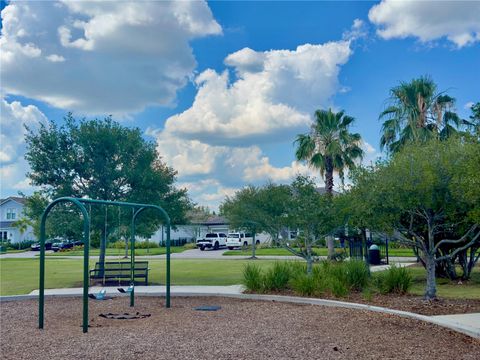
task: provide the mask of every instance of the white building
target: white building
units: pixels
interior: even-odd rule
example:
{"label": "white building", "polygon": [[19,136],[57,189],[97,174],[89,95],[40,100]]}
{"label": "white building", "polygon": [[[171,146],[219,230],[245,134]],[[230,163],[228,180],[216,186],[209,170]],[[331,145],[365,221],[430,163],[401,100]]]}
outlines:
{"label": "white building", "polygon": [[14,223],[23,217],[23,211],[25,200],[24,198],[12,196],[4,199],[0,199],[0,236],[2,241],[10,241],[12,244],[27,240],[35,240],[32,227],[28,226],[26,230],[22,233],[18,228],[14,226]]}

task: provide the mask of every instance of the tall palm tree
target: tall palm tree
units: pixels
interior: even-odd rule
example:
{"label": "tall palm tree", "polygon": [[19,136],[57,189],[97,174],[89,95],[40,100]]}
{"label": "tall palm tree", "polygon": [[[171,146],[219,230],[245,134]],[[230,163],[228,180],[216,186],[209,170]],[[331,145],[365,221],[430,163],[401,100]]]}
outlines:
{"label": "tall palm tree", "polygon": [[363,158],[363,151],[360,146],[361,142],[361,136],[357,133],[351,133],[347,130],[353,122],[355,118],[345,115],[344,111],[334,113],[330,108],[328,111],[324,110],[316,110],[314,116],[314,120],[309,133],[298,135],[295,141],[297,145],[295,154],[297,159],[305,161],[312,167],[319,170],[321,175],[325,181],[327,194],[333,194],[333,174],[337,171],[343,183],[346,169],[353,169],[355,166],[355,160]]}
{"label": "tall palm tree", "polygon": [[445,139],[458,132],[458,128],[461,124],[461,120],[456,113],[452,111],[453,107],[455,103],[455,99],[443,93],[437,93],[437,86],[429,76],[423,76],[408,83],[404,82],[390,90],[391,95],[390,99],[390,103],[384,111],[380,114],[379,119],[384,121],[382,127],[382,134],[380,144],[382,148],[387,147],[388,151],[392,153],[398,152],[407,142],[423,142],[433,138]]}

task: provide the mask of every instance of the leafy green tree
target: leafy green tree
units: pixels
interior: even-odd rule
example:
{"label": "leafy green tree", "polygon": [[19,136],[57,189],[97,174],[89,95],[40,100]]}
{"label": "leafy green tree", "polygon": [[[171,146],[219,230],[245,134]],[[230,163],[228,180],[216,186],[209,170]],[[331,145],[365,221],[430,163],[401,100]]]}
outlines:
{"label": "leafy green tree", "polygon": [[464,120],[465,125],[466,125],[472,129],[474,133],[478,136],[480,136],[480,102],[476,102],[471,108],[472,113],[469,117],[469,120]]}
{"label": "leafy green tree", "polygon": [[336,218],[333,213],[334,209],[333,204],[329,196],[322,195],[317,190],[314,182],[311,178],[298,175],[291,185],[291,198],[289,202],[288,207],[286,222],[290,227],[300,229],[300,235],[292,242],[286,239],[283,240],[284,246],[295,255],[304,258],[307,263],[307,273],[311,275],[314,258],[312,250],[313,246],[317,244],[320,239],[332,233],[336,226]]}
{"label": "leafy green tree", "polygon": [[363,151],[360,146],[361,144],[361,136],[357,133],[349,133],[349,127],[355,121],[353,117],[346,115],[344,111],[334,113],[331,109],[327,110],[319,110],[315,111],[315,119],[308,134],[299,134],[295,141],[297,146],[295,154],[298,161],[305,161],[313,168],[319,170],[322,177],[325,181],[327,193],[331,195],[333,191],[334,182],[333,177],[334,172],[337,172],[343,181],[346,169],[355,169],[355,161],[363,158]]}
{"label": "leafy green tree", "polygon": [[[467,271],[478,261],[480,241],[480,218],[479,214],[480,190],[478,175],[480,171],[479,152],[479,142],[470,137],[454,138],[447,141],[432,140],[421,147],[411,144],[393,156],[389,162],[383,162],[369,168],[357,170],[352,176],[353,186],[345,197],[350,205],[351,221],[354,226],[362,225],[374,230],[388,231],[401,242],[414,248],[418,252],[427,272],[426,299],[436,298],[436,271],[440,264],[452,265],[457,257],[464,257],[465,262],[464,275],[468,276]],[[467,254],[471,255],[470,262],[466,258]]]}
{"label": "leafy green tree", "polygon": [[[65,196],[84,197],[114,201],[125,201],[160,205],[168,212],[174,224],[184,222],[186,211],[191,207],[186,191],[177,189],[174,184],[176,172],[162,162],[153,142],[144,141],[140,129],[123,127],[109,117],[102,120],[76,120],[69,113],[65,119],[65,124],[60,126],[51,120],[48,125],[41,125],[38,131],[28,130],[26,137],[27,151],[25,157],[32,169],[28,175],[34,185],[41,187],[44,195],[49,199]],[[92,207],[92,227],[101,231],[100,262],[104,263],[108,228],[104,226],[105,216],[111,224],[114,218],[128,224],[132,214],[125,211],[119,215],[117,211],[107,207],[105,210]],[[147,237],[155,232],[161,221],[156,213],[146,211],[139,220],[138,234]],[[35,198],[37,211],[32,210],[32,215],[38,215],[38,207],[40,200]]]}
{"label": "leafy green tree", "polygon": [[458,116],[453,110],[455,99],[446,94],[437,92],[437,86],[430,77],[424,76],[409,82],[403,82],[390,90],[390,98],[388,107],[380,114],[379,118],[384,121],[382,127],[382,134],[380,143],[382,148],[387,147],[388,151],[392,153],[398,152],[407,142],[424,142],[434,138],[446,139],[452,135],[458,133],[458,129],[462,122]]}
{"label": "leafy green tree", "polygon": [[[361,136],[357,133],[349,133],[349,127],[354,123],[354,118],[350,116],[346,115],[344,111],[334,113],[330,108],[329,110],[316,110],[314,121],[311,127],[310,133],[298,135],[295,142],[297,146],[295,153],[297,160],[305,161],[313,168],[319,170],[321,175],[325,182],[327,195],[332,196],[334,183],[333,178],[334,171],[338,173],[343,184],[346,169],[353,170],[355,167],[355,161],[360,160],[363,156],[363,151],[360,146],[361,144]],[[334,238],[330,235],[327,239],[329,258],[334,258]]]}
{"label": "leafy green tree", "polygon": [[222,204],[220,209],[222,214],[228,218],[231,225],[237,228],[245,228],[249,230],[259,232],[263,231],[268,233],[274,243],[278,243],[280,231],[286,227],[286,216],[290,199],[290,187],[286,185],[278,185],[269,183],[260,188],[251,186],[245,188],[239,191],[232,197],[228,197]]}

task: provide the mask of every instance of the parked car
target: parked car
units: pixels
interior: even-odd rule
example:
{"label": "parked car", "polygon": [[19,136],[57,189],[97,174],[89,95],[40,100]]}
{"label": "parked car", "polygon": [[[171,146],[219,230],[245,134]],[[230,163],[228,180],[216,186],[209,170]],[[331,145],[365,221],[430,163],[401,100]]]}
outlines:
{"label": "parked car", "polygon": [[[235,233],[229,233],[227,237],[226,246],[227,246],[229,250],[233,250],[234,248],[245,247],[253,244],[253,235],[249,233],[237,232],[233,232]],[[260,242],[257,238],[256,242],[257,246]]]}
{"label": "parked car", "polygon": [[66,241],[62,241],[62,242],[53,243],[52,248],[53,251],[56,252],[60,250],[64,250],[74,248],[72,247],[76,244],[75,243]]}
{"label": "parked car", "polygon": [[[38,243],[36,243],[31,245],[31,250],[34,251],[40,251],[40,244]],[[46,242],[45,245],[45,250],[52,250],[52,243],[50,242]]]}
{"label": "parked car", "polygon": [[225,247],[226,245],[226,239],[227,237],[225,233],[209,233],[204,236],[204,237],[197,240],[197,247],[202,251],[206,249],[204,248],[212,248],[215,250],[219,249],[221,247]]}

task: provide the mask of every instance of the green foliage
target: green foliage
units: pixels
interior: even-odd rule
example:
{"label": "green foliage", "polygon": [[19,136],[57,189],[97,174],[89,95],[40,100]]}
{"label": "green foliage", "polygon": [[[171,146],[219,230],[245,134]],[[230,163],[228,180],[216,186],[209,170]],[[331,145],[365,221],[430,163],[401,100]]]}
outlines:
{"label": "green foliage", "polygon": [[349,288],[355,291],[362,291],[368,284],[370,276],[368,266],[362,261],[348,261],[344,263],[346,275],[345,273],[346,284],[350,287]]}
{"label": "green foliage", "polygon": [[328,111],[324,110],[315,110],[315,118],[310,133],[298,135],[295,142],[297,146],[295,154],[298,161],[306,161],[311,167],[320,171],[321,175],[325,177],[326,188],[328,193],[332,195],[333,185],[333,171],[338,172],[343,183],[345,170],[355,168],[355,160],[361,159],[363,155],[363,151],[360,146],[361,142],[361,136],[357,133],[350,133],[349,128],[354,121],[354,118],[347,115],[342,111],[335,113],[330,109]]}
{"label": "green foliage", "polygon": [[408,292],[413,284],[413,276],[407,268],[403,267],[397,267],[393,265],[388,270],[375,274],[374,279],[374,283],[381,293],[385,294],[389,293],[404,294]]}
{"label": "green foliage", "polygon": [[[123,127],[109,117],[102,120],[76,120],[69,113],[65,119],[65,125],[59,126],[53,122],[41,126],[38,131],[28,130],[26,137],[27,151],[25,157],[32,169],[28,175],[33,184],[42,188],[43,200],[36,197],[30,202],[31,207],[28,211],[31,219],[37,221],[44,207],[39,205],[46,200],[62,196],[86,197],[106,200],[156,204],[165,208],[174,223],[184,223],[186,211],[191,207],[185,191],[176,189],[174,185],[176,172],[162,163],[154,142],[144,141],[140,129]],[[149,237],[159,226],[161,220],[158,214],[147,212],[138,218],[137,234]],[[126,211],[118,213],[117,209],[107,209],[108,223],[114,223],[129,224],[131,212]],[[92,211],[92,231],[104,231],[105,210],[94,207]],[[78,217],[74,210],[67,207],[66,212]],[[51,232],[55,232],[55,227],[51,227]]]}
{"label": "green foliage", "polygon": [[268,269],[264,277],[264,291],[277,291],[284,290],[288,284],[292,274],[292,270],[290,265],[286,262],[276,262],[272,268]]}
{"label": "green foliage", "polygon": [[317,291],[318,286],[317,285],[317,279],[313,276],[305,273],[301,273],[292,279],[290,283],[293,290],[300,295],[305,296],[310,296],[314,295]]}
{"label": "green foliage", "polygon": [[[432,140],[420,146],[413,144],[407,145],[387,162],[381,162],[373,166],[357,170],[352,176],[353,185],[350,191],[342,197],[344,213],[349,214],[344,217],[352,226],[363,227],[392,234],[400,242],[418,250],[423,263],[435,262],[436,268],[430,267],[431,276],[426,279],[435,279],[434,270],[438,275],[456,277],[455,273],[449,272],[449,262],[454,261],[456,257],[464,257],[463,276],[467,276],[478,258],[466,256],[469,249],[478,249],[480,245],[480,230],[478,226],[480,219],[480,161],[480,143],[473,136],[465,135],[461,137],[452,137],[446,141]],[[435,297],[435,284],[431,280],[427,285],[428,297]]]}
{"label": "green foliage", "polygon": [[389,104],[379,117],[383,122],[382,128],[381,147],[387,147],[390,153],[395,153],[401,150],[407,143],[423,143],[432,139],[446,139],[458,133],[458,129],[461,124],[461,118],[452,110],[456,100],[442,92],[438,93],[436,85],[430,77],[424,76],[408,82],[403,82],[390,90],[391,95]]}
{"label": "green foliage", "polygon": [[[136,241],[135,244],[135,249],[145,249],[158,248],[159,244],[154,242],[148,241],[149,240],[145,241]],[[125,241],[119,240],[121,241],[117,241],[108,243],[108,248],[121,249],[125,249]],[[130,248],[130,241],[129,243],[129,250]]]}
{"label": "green foliage", "polygon": [[250,263],[245,265],[243,272],[243,279],[242,281],[247,290],[254,292],[259,292],[263,291],[263,276],[261,270],[257,265]]}

